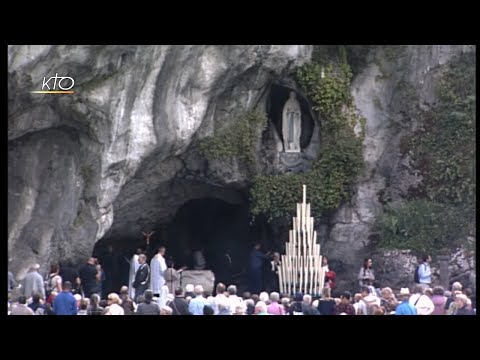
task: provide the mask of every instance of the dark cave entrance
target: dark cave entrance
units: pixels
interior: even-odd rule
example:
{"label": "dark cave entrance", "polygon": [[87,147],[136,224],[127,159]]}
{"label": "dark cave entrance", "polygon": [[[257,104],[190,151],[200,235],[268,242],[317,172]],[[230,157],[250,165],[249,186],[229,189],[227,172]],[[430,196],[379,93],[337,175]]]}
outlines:
{"label": "dark cave entrance", "polygon": [[232,277],[241,274],[247,259],[250,241],[250,233],[248,207],[244,205],[233,205],[215,198],[189,200],[178,210],[173,220],[168,226],[167,256],[172,256],[177,266],[187,266],[192,269],[192,252],[198,250],[202,250],[206,261],[206,269],[214,271],[216,281],[231,283]]}
{"label": "dark cave entrance", "polygon": [[284,106],[289,97],[290,91],[295,91],[300,105],[302,116],[300,147],[303,149],[309,145],[312,135],[313,135],[314,123],[310,110],[310,106],[305,98],[300,94],[294,90],[281,85],[273,84],[270,90],[270,95],[267,102],[267,110],[269,117],[272,121],[279,136],[283,142],[282,131],[282,114]]}
{"label": "dark cave entrance", "polygon": [[163,222],[147,230],[154,231],[148,249],[140,232],[136,237],[119,237],[107,236],[96,243],[92,256],[97,257],[105,270],[107,280],[105,285],[113,291],[118,292],[120,287],[127,282],[129,270],[129,261],[138,247],[147,250],[148,262],[153,257],[160,245],[166,246],[166,259],[172,259],[177,269],[183,266],[192,267],[192,255],[193,251],[202,249],[206,262],[206,269],[212,270],[215,275],[216,282],[223,282],[227,284],[237,284],[239,291],[244,291],[246,284],[246,274],[248,263],[248,256],[254,242],[258,241],[263,244],[264,250],[281,251],[272,227],[264,218],[260,217],[253,222],[249,213],[248,203],[234,204],[212,197],[207,197],[199,199],[193,199],[186,202],[178,209],[171,221],[167,223]]}

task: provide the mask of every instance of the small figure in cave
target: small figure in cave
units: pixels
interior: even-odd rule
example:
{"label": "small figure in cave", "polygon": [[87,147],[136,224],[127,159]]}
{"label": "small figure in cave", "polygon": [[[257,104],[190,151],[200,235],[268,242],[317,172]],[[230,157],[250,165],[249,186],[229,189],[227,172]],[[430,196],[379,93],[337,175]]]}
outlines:
{"label": "small figure in cave", "polygon": [[228,285],[232,285],[232,259],[230,253],[227,251],[218,251],[217,256],[212,262],[212,268],[211,268],[215,275],[215,281],[214,288],[219,283],[223,283]]}
{"label": "small figure in cave", "polygon": [[203,249],[197,249],[199,250],[195,250],[192,255],[193,261],[193,269],[196,270],[205,270],[206,266],[206,261],[203,253]]}
{"label": "small figure in cave", "polygon": [[145,254],[148,255],[150,254],[150,248],[151,236],[156,232],[152,231],[149,233],[143,232],[142,230],[142,233],[144,237],[146,243]]}

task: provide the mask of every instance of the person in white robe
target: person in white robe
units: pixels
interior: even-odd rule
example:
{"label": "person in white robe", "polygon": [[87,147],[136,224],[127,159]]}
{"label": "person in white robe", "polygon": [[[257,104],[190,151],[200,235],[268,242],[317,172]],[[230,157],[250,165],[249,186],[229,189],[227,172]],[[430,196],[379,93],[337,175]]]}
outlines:
{"label": "person in white robe", "polygon": [[164,274],[167,267],[166,262],[164,256],[166,250],[163,246],[159,248],[158,252],[151,261],[150,265],[151,271],[151,282],[150,282],[152,293],[153,291],[154,296],[158,297],[161,293],[162,286],[165,285],[165,279]]}
{"label": "person in white robe", "polygon": [[140,264],[138,261],[139,256],[142,252],[143,251],[139,248],[130,261],[129,283],[129,296],[131,299],[135,299],[135,290],[132,285],[134,280],[135,280],[135,275],[137,271],[140,266]]}

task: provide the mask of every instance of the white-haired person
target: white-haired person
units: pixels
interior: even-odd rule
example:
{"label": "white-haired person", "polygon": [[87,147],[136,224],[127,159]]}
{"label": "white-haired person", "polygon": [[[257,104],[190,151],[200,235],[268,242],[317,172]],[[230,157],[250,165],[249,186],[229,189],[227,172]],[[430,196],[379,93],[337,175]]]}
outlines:
{"label": "white-haired person", "polygon": [[413,290],[414,294],[409,299],[410,304],[417,308],[417,315],[430,315],[434,312],[435,307],[430,297],[424,294],[425,286],[424,284],[416,284]]}
{"label": "white-haired person", "polygon": [[187,284],[185,287],[185,295],[184,293],[185,298],[187,301],[188,302],[195,297],[194,286],[193,284]]}
{"label": "white-haired person", "polygon": [[255,306],[255,315],[270,315],[267,311],[267,306],[264,301],[259,301]]}
{"label": "white-haired person", "polygon": [[23,290],[24,294],[27,299],[31,298],[33,292],[36,292],[40,294],[42,299],[46,299],[44,280],[42,276],[38,271],[40,268],[40,264],[35,264],[30,267],[30,270],[25,277],[24,282],[24,286]]}
{"label": "white-haired person", "polygon": [[267,304],[269,303],[269,296],[267,292],[264,291],[259,294],[259,301],[262,301]]}
{"label": "white-haired person", "polygon": [[305,294],[303,297],[303,301],[302,305],[303,307],[303,311],[304,315],[320,315],[320,313],[318,310],[318,304],[317,307],[313,307],[312,300],[313,300],[311,295],[309,294]]}
{"label": "white-haired person", "polygon": [[207,300],[203,295],[204,290],[202,285],[196,285],[194,289],[195,294],[195,298],[191,299],[189,303],[189,310],[192,315],[203,315],[203,309],[205,305],[209,305]]}
{"label": "white-haired person", "polygon": [[229,285],[227,289],[228,296],[227,301],[231,312],[233,312],[238,305],[242,304],[243,300],[241,297],[237,296],[237,287],[234,285]]}
{"label": "white-haired person", "polygon": [[463,286],[462,285],[460,282],[457,281],[452,284],[451,292],[449,296],[447,293],[447,300],[446,300],[444,309],[445,309],[447,313],[451,305],[454,301],[455,297],[455,292],[458,291],[461,293],[462,291]]}
{"label": "white-haired person", "polygon": [[121,302],[121,300],[117,293],[110,293],[107,297],[107,302],[108,306],[105,308],[104,315],[124,315],[124,309],[120,306]]}
{"label": "white-haired person", "polygon": [[272,315],[285,315],[285,311],[284,307],[280,304],[279,305],[280,297],[280,296],[278,292],[272,292],[270,295],[270,299],[271,303],[269,304],[267,308],[267,312]]}
{"label": "white-haired person", "polygon": [[236,306],[232,315],[247,315],[245,314],[246,310],[245,305],[243,303]]}
{"label": "white-haired person", "polygon": [[452,315],[474,315],[473,310],[469,309],[469,305],[471,305],[471,301],[466,295],[462,294],[458,294],[455,298],[455,311]]}

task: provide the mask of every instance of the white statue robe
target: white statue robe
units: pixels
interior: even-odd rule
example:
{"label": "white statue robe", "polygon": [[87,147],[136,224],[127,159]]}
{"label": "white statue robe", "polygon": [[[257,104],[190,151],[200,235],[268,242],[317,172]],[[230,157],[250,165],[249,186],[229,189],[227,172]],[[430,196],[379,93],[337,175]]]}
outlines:
{"label": "white statue robe", "polygon": [[150,285],[151,283],[151,288],[154,294],[160,294],[162,287],[165,283],[164,273],[167,268],[165,260],[163,256],[158,253],[151,261],[150,265],[151,273],[151,278]]}
{"label": "white statue robe", "polygon": [[138,261],[139,256],[138,254],[134,254],[130,262],[129,282],[128,287],[129,285],[129,295],[131,299],[135,299],[135,290],[132,285],[135,278],[135,275],[140,265]]}

